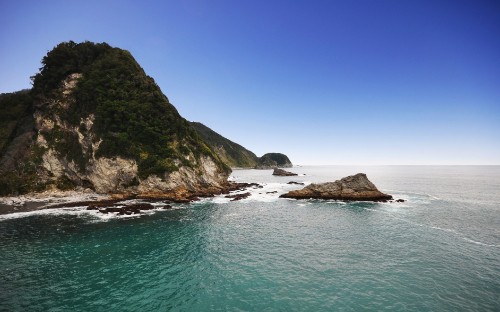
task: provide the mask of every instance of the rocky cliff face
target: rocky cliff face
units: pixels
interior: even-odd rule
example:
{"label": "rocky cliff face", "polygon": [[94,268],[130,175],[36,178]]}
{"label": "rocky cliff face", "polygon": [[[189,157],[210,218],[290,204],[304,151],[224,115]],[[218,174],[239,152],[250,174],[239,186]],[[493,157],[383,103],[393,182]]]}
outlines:
{"label": "rocky cliff face", "polygon": [[359,173],[355,175],[346,177],[336,181],[319,184],[311,184],[300,190],[291,191],[285,194],[280,196],[285,198],[304,199],[312,198],[317,199],[352,200],[365,201],[382,201],[391,200],[392,196],[379,191],[373,183],[368,180],[367,175],[363,173]]}
{"label": "rocky cliff face", "polygon": [[[51,189],[67,189],[90,188],[100,193],[130,193],[147,194],[212,192],[225,186],[230,170],[200,138],[187,122],[178,113],[151,78],[146,75],[128,52],[101,44],[68,42],[60,44],[44,58],[41,72],[35,76],[33,89],[31,93],[34,99],[31,112],[33,117],[32,128],[22,133],[23,137],[13,137],[2,151],[0,163],[0,187],[4,195]],[[17,157],[14,163],[12,155]]]}
{"label": "rocky cliff face", "polygon": [[289,168],[293,167],[292,163],[286,155],[279,153],[268,153],[260,157],[255,168],[258,169],[264,169],[285,168]]}

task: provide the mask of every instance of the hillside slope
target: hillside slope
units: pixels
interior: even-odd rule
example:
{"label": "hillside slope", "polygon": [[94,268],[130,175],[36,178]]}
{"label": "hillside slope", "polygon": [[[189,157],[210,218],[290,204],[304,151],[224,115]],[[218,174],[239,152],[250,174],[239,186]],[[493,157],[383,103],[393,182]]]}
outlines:
{"label": "hillside slope", "polygon": [[287,156],[281,153],[267,153],[258,159],[258,163],[257,164],[256,169],[263,169],[284,168],[289,168],[293,167],[293,166],[291,162]]}
{"label": "hillside slope", "polygon": [[198,122],[191,122],[191,124],[203,140],[208,144],[224,163],[233,168],[253,168],[256,166],[258,158],[255,154],[242,146],[228,139],[217,133],[203,124]]}

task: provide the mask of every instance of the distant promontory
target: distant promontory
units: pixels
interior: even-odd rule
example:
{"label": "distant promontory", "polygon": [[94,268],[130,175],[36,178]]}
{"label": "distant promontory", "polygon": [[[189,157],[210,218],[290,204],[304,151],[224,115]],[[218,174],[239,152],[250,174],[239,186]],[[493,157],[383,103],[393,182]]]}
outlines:
{"label": "distant promontory", "polygon": [[198,134],[211,148],[219,157],[222,161],[232,168],[252,168],[256,166],[258,161],[258,157],[254,153],[242,146],[224,137],[200,122],[191,122],[191,125]]}
{"label": "distant promontory", "polygon": [[258,162],[255,168],[258,169],[264,169],[285,168],[289,168],[293,167],[293,165],[287,156],[281,153],[267,153],[258,159]]}
{"label": "distant promontory", "polygon": [[293,166],[290,160],[286,155],[279,153],[268,153],[259,158],[254,153],[242,146],[228,139],[201,123],[197,122],[191,122],[191,125],[198,134],[210,147],[219,157],[225,164],[232,168],[247,168],[264,169],[285,168],[289,168]]}

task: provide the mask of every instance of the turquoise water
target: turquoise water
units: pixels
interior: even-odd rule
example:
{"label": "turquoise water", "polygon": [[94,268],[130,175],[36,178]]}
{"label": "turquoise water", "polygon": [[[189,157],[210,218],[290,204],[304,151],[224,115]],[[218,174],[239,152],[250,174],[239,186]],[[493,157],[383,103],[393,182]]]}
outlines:
{"label": "turquoise water", "polygon": [[[197,311],[215,310],[238,311],[500,311],[500,167],[299,167],[290,170],[307,175],[296,177],[272,177],[270,171],[238,170],[233,172],[233,180],[265,183],[264,189],[254,189],[248,199],[238,202],[217,198],[189,205],[177,205],[175,210],[158,211],[139,217],[103,217],[79,208],[0,216],[0,311]],[[407,201],[403,203],[346,203],[331,201],[297,201],[277,198],[277,194],[265,192],[276,190],[280,193],[296,187],[285,184],[290,180],[312,182],[332,180],[362,171],[381,189]]]}

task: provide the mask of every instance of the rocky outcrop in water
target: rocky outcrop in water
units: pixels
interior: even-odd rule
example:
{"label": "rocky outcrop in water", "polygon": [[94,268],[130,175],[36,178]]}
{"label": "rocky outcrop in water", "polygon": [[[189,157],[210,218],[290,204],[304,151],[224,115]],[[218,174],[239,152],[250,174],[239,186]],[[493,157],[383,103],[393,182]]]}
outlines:
{"label": "rocky outcrop in water", "polygon": [[226,195],[225,198],[229,198],[233,199],[230,201],[236,201],[244,199],[250,196],[252,194],[249,192],[245,192],[247,193],[238,194]]}
{"label": "rocky outcrop in water", "polygon": [[281,169],[277,168],[275,168],[272,174],[272,175],[277,176],[297,176],[298,174]]}
{"label": "rocky outcrop in water", "polygon": [[391,200],[392,196],[379,191],[373,183],[368,180],[367,175],[363,173],[359,173],[355,175],[346,177],[336,181],[319,184],[311,184],[299,190],[291,191],[280,196],[284,198],[303,199],[327,199],[353,201],[384,201]]}

